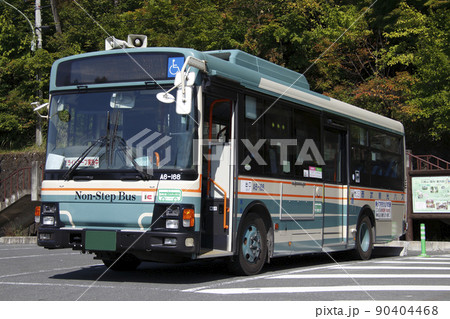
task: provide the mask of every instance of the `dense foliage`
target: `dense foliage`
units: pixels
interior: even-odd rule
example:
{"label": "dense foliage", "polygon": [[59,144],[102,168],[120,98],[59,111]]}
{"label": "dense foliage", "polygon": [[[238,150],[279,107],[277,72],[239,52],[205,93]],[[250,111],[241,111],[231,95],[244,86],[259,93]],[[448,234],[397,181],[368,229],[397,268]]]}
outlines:
{"label": "dense foliage", "polygon": [[[127,34],[144,34],[148,36],[149,46],[179,46],[205,50],[237,48],[305,74],[314,90],[401,121],[406,126],[408,147],[415,153],[434,154],[450,160],[450,80],[449,46],[450,6],[449,0],[308,0],[146,0],[42,0],[43,48],[33,52],[29,49],[32,38],[31,27],[21,14],[0,0],[0,148],[19,148],[33,142],[36,117],[32,110],[31,101],[43,101],[48,95],[48,83],[50,67],[54,59],[73,54],[103,49],[105,37],[112,35],[120,39],[126,39]],[[34,21],[34,0],[8,0],[32,21]]]}

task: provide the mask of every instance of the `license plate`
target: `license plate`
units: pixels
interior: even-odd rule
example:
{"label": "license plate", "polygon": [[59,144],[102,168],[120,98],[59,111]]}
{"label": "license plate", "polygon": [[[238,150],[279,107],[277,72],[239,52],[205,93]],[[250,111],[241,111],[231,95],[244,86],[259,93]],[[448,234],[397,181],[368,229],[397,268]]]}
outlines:
{"label": "license plate", "polygon": [[85,236],[85,246],[86,250],[114,251],[116,250],[116,232],[110,231],[86,231]]}

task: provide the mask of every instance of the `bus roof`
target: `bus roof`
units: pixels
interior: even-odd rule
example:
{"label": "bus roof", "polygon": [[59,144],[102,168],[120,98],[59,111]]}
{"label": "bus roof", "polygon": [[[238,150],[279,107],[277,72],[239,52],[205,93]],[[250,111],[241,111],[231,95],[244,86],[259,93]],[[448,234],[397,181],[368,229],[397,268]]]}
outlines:
{"label": "bus roof", "polygon": [[[156,47],[153,48],[135,48],[93,52],[67,57],[57,60],[52,68],[50,84],[50,92],[79,89],[77,85],[62,87],[56,85],[56,74],[58,66],[65,61],[116,54],[147,53],[163,52],[170,53],[182,53],[185,57],[192,56],[207,61],[208,75],[224,78],[238,83],[244,87],[282,99],[292,101],[318,110],[345,117],[354,121],[404,135],[404,129],[401,123],[394,120],[355,106],[329,97],[310,90],[309,84],[306,78],[301,74],[239,50],[198,51],[193,49]],[[113,83],[114,86],[142,85],[146,82]],[[108,87],[113,84],[99,83],[88,86],[97,88]],[[163,81],[173,83],[173,80],[169,81]]]}
{"label": "bus roof", "polygon": [[310,90],[309,85],[304,75],[238,50],[221,50],[219,51],[208,51],[204,52],[210,74],[237,81],[245,87],[271,95],[277,98],[293,101],[310,107],[317,110],[325,111],[329,113],[343,116],[357,122],[380,128],[386,130],[399,134],[404,134],[404,130],[403,125],[399,122],[372,112],[338,100],[329,97]]}

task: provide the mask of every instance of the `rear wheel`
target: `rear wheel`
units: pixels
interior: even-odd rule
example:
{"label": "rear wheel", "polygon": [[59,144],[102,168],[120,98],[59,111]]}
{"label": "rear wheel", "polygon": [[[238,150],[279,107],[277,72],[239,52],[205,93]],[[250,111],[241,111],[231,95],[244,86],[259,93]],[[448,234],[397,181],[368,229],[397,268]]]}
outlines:
{"label": "rear wheel", "polygon": [[357,226],[356,241],[356,251],[357,257],[361,259],[366,260],[370,259],[372,253],[373,247],[373,233],[372,224],[368,216],[364,216],[360,221]]}
{"label": "rear wheel", "polygon": [[264,266],[267,256],[267,232],[263,220],[258,215],[251,213],[245,219],[237,238],[238,242],[238,255],[232,263],[231,266],[232,271],[240,275],[254,275],[259,273]]}
{"label": "rear wheel", "polygon": [[117,271],[129,271],[134,270],[140,265],[141,261],[133,255],[129,254],[125,254],[122,256],[118,254],[117,253],[116,258],[101,259],[107,268]]}

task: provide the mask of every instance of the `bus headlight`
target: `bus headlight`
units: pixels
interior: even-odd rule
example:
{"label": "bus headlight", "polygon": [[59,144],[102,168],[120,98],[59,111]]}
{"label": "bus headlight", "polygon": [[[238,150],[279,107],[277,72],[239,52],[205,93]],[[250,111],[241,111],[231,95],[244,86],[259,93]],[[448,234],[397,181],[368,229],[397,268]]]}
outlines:
{"label": "bus headlight", "polygon": [[176,246],[177,242],[177,239],[175,238],[164,238],[164,245],[175,246]]}
{"label": "bus headlight", "polygon": [[41,213],[44,214],[55,214],[57,212],[58,208],[56,203],[43,203],[42,205],[42,209]]}
{"label": "bus headlight", "polygon": [[178,229],[179,227],[179,221],[174,219],[167,219],[166,222],[166,228],[169,229]]}
{"label": "bus headlight", "polygon": [[42,216],[42,224],[45,225],[54,226],[55,222],[55,217],[53,216]]}
{"label": "bus headlight", "polygon": [[39,239],[42,240],[50,240],[52,236],[50,235],[52,234],[46,233],[40,233],[39,235]]}
{"label": "bus headlight", "polygon": [[59,207],[57,203],[42,203],[40,215],[41,220],[41,224],[47,226],[57,226],[58,221]]}
{"label": "bus headlight", "polygon": [[168,217],[178,217],[180,213],[180,211],[179,207],[175,207],[170,209],[170,208],[165,211],[165,216]]}

